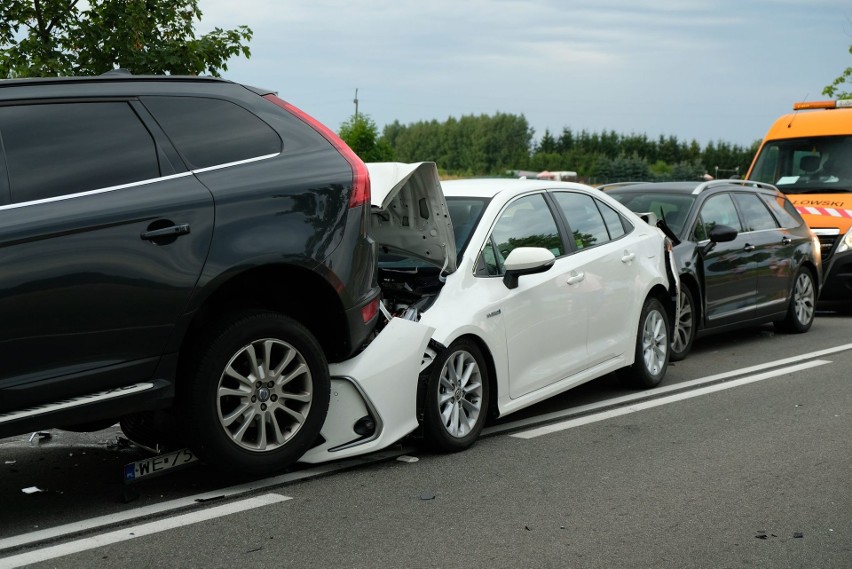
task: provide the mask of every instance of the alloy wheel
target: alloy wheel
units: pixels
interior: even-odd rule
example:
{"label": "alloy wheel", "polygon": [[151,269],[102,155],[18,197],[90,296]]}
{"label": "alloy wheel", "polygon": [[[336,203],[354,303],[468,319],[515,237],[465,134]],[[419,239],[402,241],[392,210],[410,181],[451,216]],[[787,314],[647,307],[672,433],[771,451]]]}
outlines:
{"label": "alloy wheel", "polygon": [[815,305],[815,293],[812,281],[808,274],[801,272],[797,278],[794,293],[794,308],[796,317],[800,323],[805,324],[811,321],[814,315]]}
{"label": "alloy wheel", "polygon": [[313,385],[310,369],[303,355],[291,345],[279,339],[266,338],[254,341],[243,347],[231,358],[220,377],[217,389],[217,409],[221,425],[228,437],[242,449],[258,452],[267,452],[282,447],[299,431],[308,417],[313,397]]}
{"label": "alloy wheel", "polygon": [[659,374],[665,364],[668,347],[668,341],[665,321],[663,316],[658,310],[651,310],[647,315],[643,325],[642,334],[642,346],[644,363],[646,368],[650,374],[654,375]]}
{"label": "alloy wheel", "polygon": [[442,423],[448,434],[457,438],[461,438],[468,434],[476,424],[482,410],[481,406],[483,390],[482,381],[482,375],[477,362],[473,355],[465,351],[459,351],[452,354],[446,361],[443,367],[439,378],[438,399],[438,408]]}
{"label": "alloy wheel", "polygon": [[680,302],[681,306],[680,317],[677,323],[672,344],[672,350],[676,352],[681,352],[686,348],[693,334],[694,320],[693,308],[685,293],[681,292]]}

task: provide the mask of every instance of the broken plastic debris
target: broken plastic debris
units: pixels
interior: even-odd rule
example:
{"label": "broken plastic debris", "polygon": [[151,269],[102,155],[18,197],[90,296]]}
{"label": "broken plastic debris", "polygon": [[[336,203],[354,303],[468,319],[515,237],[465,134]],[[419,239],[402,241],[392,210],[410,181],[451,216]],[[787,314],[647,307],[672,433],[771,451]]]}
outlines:
{"label": "broken plastic debris", "polygon": [[801,532],[796,532],[793,534],[793,538],[797,538],[796,539],[805,537],[803,536],[805,535]]}
{"label": "broken plastic debris", "polygon": [[420,500],[434,500],[435,498],[435,494],[426,492],[420,495]]}
{"label": "broken plastic debris", "polygon": [[6,462],[5,460],[5,465],[11,465],[16,464],[16,460],[7,460]]}
{"label": "broken plastic debris", "polygon": [[415,463],[419,461],[419,458],[417,457],[405,455],[402,455],[396,458],[397,461],[408,463]]}
{"label": "broken plastic debris", "polygon": [[48,432],[43,432],[37,431],[32,433],[29,439],[31,445],[35,440],[39,443],[43,441],[51,438],[51,434]]}
{"label": "broken plastic debris", "polygon": [[30,487],[24,488],[23,487],[22,492],[26,494],[32,494],[41,492],[45,491],[41,489],[36,486],[32,486]]}

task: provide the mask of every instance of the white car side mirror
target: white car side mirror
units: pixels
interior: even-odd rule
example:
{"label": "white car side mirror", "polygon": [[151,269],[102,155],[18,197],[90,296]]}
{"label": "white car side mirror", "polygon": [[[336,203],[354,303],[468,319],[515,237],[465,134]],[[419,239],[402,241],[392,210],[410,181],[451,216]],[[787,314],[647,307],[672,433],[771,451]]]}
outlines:
{"label": "white car side mirror", "polygon": [[517,247],[510,252],[504,263],[505,271],[503,281],[507,288],[512,289],[517,288],[518,284],[518,277],[525,275],[548,271],[555,261],[555,257],[551,251],[545,248],[539,247]]}

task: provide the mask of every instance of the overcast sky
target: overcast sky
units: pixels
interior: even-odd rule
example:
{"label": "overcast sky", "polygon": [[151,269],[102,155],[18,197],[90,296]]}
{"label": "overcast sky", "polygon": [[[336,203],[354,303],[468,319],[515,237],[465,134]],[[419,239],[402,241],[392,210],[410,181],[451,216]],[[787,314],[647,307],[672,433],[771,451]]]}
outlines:
{"label": "overcast sky", "polygon": [[675,136],[682,141],[723,141],[746,146],[763,136],[775,118],[791,109],[794,101],[826,99],[820,91],[852,63],[852,1],[836,0],[434,0],[200,0],[204,17],[196,29],[200,32],[246,24],[254,31],[251,59],[233,58],[224,78],[274,89],[284,98],[335,130],[354,113],[354,94],[358,88],[359,112],[369,114],[380,129],[397,119],[403,124],[473,114],[511,113],[525,116],[539,138],[547,129],[558,135],[564,129]]}

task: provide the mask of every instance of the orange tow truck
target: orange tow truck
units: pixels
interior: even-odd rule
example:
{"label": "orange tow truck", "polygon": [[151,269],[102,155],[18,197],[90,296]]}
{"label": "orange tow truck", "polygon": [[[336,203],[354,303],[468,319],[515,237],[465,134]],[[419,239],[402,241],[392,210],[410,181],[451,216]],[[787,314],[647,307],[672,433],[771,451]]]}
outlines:
{"label": "orange tow truck", "polygon": [[852,98],[847,100],[794,103],[793,113],[782,116],[769,129],[747,174],[746,179],[770,183],[785,193],[820,241],[824,276],[820,301],[852,301]]}

